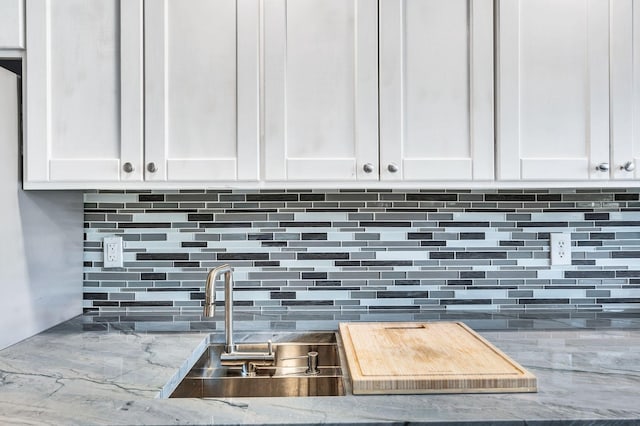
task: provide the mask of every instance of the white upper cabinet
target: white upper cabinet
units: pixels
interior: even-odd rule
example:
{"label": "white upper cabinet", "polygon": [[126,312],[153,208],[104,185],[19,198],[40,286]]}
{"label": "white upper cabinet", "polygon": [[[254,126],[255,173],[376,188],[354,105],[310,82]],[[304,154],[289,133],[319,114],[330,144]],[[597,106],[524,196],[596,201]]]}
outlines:
{"label": "white upper cabinet", "polygon": [[259,0],[145,0],[145,167],[146,181],[216,181],[257,180],[259,175]]}
{"label": "white upper cabinet", "polygon": [[45,182],[86,182],[131,180],[138,181],[142,178],[141,169],[136,167],[129,173],[123,171],[125,161],[135,165],[141,163],[142,147],[142,0],[30,0],[27,5],[26,104],[26,132],[25,188]]}
{"label": "white upper cabinet", "polygon": [[489,0],[380,0],[379,4],[372,0],[265,0],[264,80],[265,172],[267,180],[298,181],[350,181],[401,180],[405,181],[490,180],[494,176],[493,92],[493,2]]}
{"label": "white upper cabinet", "polygon": [[[632,37],[632,0],[500,0],[498,4],[498,95],[497,106],[498,178],[504,180],[594,180],[631,176],[630,172],[620,169],[621,164],[632,160],[632,94],[633,90]],[[610,160],[610,142],[612,152],[622,152]]]}
{"label": "white upper cabinet", "polygon": [[380,0],[380,178],[387,180],[491,180],[494,175],[493,89],[493,0]]}
{"label": "white upper cabinet", "polygon": [[239,187],[350,186],[462,186],[475,187],[633,185],[640,177],[640,8],[637,0],[25,0],[0,0],[0,50],[21,48],[21,13],[26,11],[24,188],[185,188],[209,186]]}
{"label": "white upper cabinet", "polygon": [[115,188],[144,187],[149,183],[193,183],[246,180],[255,181],[259,178],[259,31],[260,27],[259,0],[124,0],[30,0],[28,7],[27,96],[25,187]]}
{"label": "white upper cabinet", "polygon": [[0,0],[0,49],[20,49],[24,48],[24,0]]}
{"label": "white upper cabinet", "polygon": [[378,46],[377,39],[378,5],[377,0],[264,0],[264,159],[266,180],[275,181],[349,181],[378,179]]}

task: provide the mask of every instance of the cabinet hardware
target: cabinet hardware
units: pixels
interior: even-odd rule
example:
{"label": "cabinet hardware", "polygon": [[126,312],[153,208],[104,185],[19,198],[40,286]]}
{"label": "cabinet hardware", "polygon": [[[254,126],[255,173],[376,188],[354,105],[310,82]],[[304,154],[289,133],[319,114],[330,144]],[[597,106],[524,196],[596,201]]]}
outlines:
{"label": "cabinet hardware", "polygon": [[635,170],[635,165],[633,161],[629,161],[619,168],[628,172]]}
{"label": "cabinet hardware", "polygon": [[363,167],[363,171],[366,173],[372,173],[374,170],[374,168],[372,164],[370,163],[365,163]]}
{"label": "cabinet hardware", "polygon": [[398,172],[399,169],[397,165],[393,163],[390,163],[387,168],[389,172],[394,173]]}
{"label": "cabinet hardware", "polygon": [[147,166],[147,171],[151,173],[155,173],[158,170],[154,162],[149,162]]}
{"label": "cabinet hardware", "polygon": [[608,171],[610,167],[609,164],[610,163],[601,163],[596,167],[596,171],[597,170],[601,172],[605,172]]}
{"label": "cabinet hardware", "polygon": [[124,172],[129,173],[133,172],[135,170],[133,164],[129,162],[125,162],[127,163],[124,163],[123,168]]}

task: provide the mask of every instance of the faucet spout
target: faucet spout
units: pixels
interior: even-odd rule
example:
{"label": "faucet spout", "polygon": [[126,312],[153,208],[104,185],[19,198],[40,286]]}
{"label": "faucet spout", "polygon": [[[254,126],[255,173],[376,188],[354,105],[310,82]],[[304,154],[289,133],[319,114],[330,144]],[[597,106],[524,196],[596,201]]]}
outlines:
{"label": "faucet spout", "polygon": [[225,350],[229,353],[234,351],[233,334],[233,295],[232,291],[233,281],[232,277],[233,271],[232,267],[228,264],[224,264],[213,269],[208,273],[205,290],[205,295],[204,316],[209,317],[213,317],[215,312],[215,282],[220,275],[224,274],[225,280]]}

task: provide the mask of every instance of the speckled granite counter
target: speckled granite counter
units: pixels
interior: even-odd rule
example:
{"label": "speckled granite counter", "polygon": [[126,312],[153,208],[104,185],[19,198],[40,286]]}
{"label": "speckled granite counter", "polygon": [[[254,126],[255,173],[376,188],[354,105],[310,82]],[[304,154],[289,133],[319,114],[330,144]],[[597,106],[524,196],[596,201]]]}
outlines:
{"label": "speckled granite counter", "polygon": [[640,424],[640,315],[625,316],[623,327],[572,328],[570,322],[565,322],[565,327],[534,328],[480,331],[482,335],[532,372],[538,377],[539,393],[530,394],[359,396],[301,398],[171,399],[157,399],[158,392],[205,337],[203,333],[141,333],[130,330],[83,331],[83,319],[79,317],[0,352],[0,424],[83,424],[237,424],[404,423],[441,423],[532,424],[554,420],[564,424]]}

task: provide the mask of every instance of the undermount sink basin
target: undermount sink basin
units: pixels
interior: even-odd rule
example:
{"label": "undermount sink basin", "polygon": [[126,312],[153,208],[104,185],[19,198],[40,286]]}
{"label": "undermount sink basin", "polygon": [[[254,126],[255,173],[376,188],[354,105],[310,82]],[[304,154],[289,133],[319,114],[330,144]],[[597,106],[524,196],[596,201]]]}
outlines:
{"label": "undermount sink basin", "polygon": [[[312,396],[340,396],[345,394],[340,356],[334,333],[316,333],[317,342],[301,341],[273,342],[275,361],[272,365],[257,362],[252,365],[255,369],[255,375],[247,376],[242,374],[242,365],[224,366],[219,362],[225,344],[209,344],[201,356],[171,394],[169,398],[245,397],[289,397]],[[264,351],[265,344],[242,343],[237,345],[237,352],[255,352]],[[314,372],[308,372],[308,353],[317,353],[318,369]]]}

